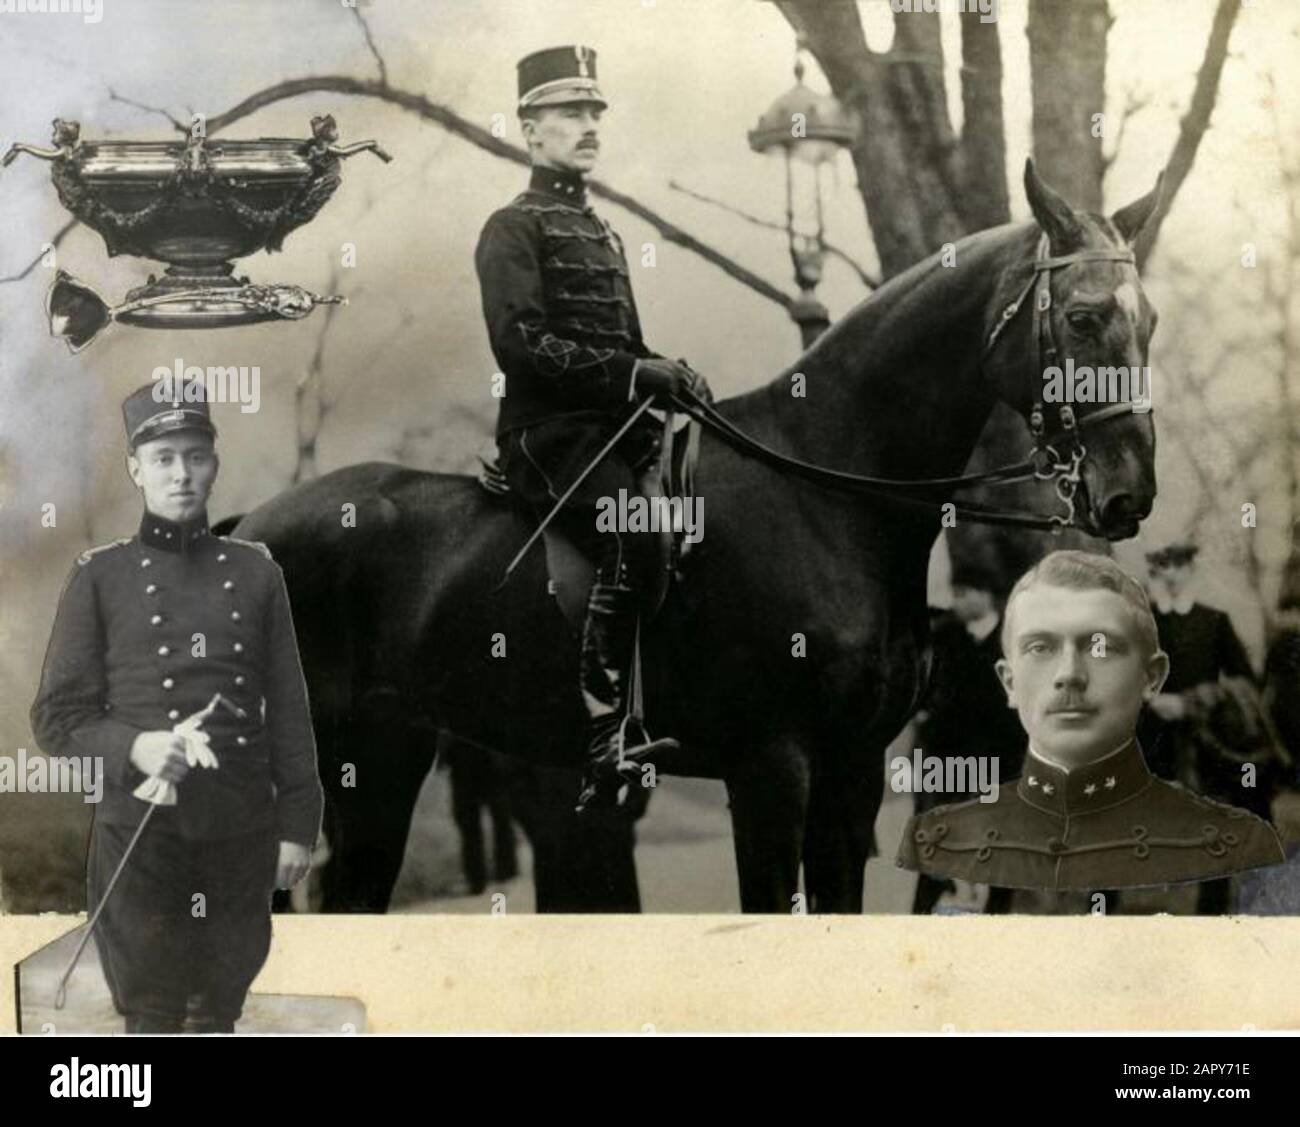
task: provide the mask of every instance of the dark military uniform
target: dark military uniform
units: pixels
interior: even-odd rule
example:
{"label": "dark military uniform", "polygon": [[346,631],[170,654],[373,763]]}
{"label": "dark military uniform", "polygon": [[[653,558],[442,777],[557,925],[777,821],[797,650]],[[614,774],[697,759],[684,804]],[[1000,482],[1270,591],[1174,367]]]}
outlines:
{"label": "dark military uniform", "polygon": [[[543,520],[591,466],[552,524],[593,561],[595,570],[582,631],[580,662],[581,693],[588,719],[587,770],[578,808],[617,802],[620,784],[615,775],[623,761],[622,721],[628,711],[628,688],[641,590],[646,587],[655,561],[656,537],[651,531],[598,530],[596,514],[600,500],[640,493],[640,481],[657,463],[661,443],[659,427],[644,415],[603,457],[601,452],[638,407],[637,362],[656,356],[645,347],[631,289],[627,262],[619,236],[587,205],[584,175],[578,169],[535,166],[528,189],[487,219],[475,255],[490,343],[506,382],[496,429],[502,470],[511,489]],[[536,51],[519,62],[519,111],[524,115],[549,107],[587,103],[602,109],[607,105],[596,84],[596,53],[581,45]]]}
{"label": "dark military uniform", "polygon": [[[638,359],[657,356],[644,345],[621,240],[587,204],[583,177],[574,171],[535,167],[528,190],[490,217],[480,237],[475,256],[490,344],[506,380],[497,426],[503,468],[512,488],[541,513],[546,513],[635,408],[634,368]],[[647,418],[591,474],[569,504],[576,517],[564,526],[583,548],[595,554],[594,505],[599,497],[617,496],[620,488],[637,493],[636,472],[658,453],[659,429]]]}
{"label": "dark military uniform", "polygon": [[910,819],[903,836],[896,864],[935,877],[951,877],[994,886],[1055,891],[1120,889],[1206,880],[1285,860],[1277,834],[1268,823],[1246,811],[1209,800],[1150,774],[1135,740],[1101,761],[1066,772],[1031,755],[1016,786],[1003,786],[995,803],[975,801],[940,807]]}
{"label": "dark military uniform", "polygon": [[219,767],[192,770],[178,786],[178,803],[155,809],[107,905],[95,933],[115,1003],[128,1019],[128,1030],[177,1028],[189,1009],[201,1028],[228,1029],[239,1015],[249,985],[264,962],[270,943],[269,907],[281,841],[314,846],[323,804],[304,684],[283,576],[265,546],[211,535],[203,518],[179,524],[146,513],[137,536],[86,552],[79,558],[63,590],[31,719],[38,743],[48,754],[103,757],[104,795],[95,814],[88,867],[89,903],[92,911],[149,804],[131,793],[146,778],[128,758],[139,733],[167,729],[206,706],[218,691],[243,712],[242,718],[221,707],[203,724]]}

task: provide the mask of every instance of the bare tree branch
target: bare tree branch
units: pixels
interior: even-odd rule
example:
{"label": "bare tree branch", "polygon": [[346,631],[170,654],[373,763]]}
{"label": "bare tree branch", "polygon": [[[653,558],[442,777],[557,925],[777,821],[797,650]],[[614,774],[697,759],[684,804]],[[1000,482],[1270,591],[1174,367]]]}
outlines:
{"label": "bare tree branch", "polygon": [[[6,284],[18,281],[28,276],[41,261],[46,252],[43,248],[27,266],[20,271],[0,278],[0,284]],[[52,246],[57,247],[71,230],[78,225],[78,220],[72,218],[62,226],[48,242]]]}
{"label": "bare tree branch", "polygon": [[[373,97],[400,107],[440,126],[496,156],[524,165],[530,164],[527,152],[420,94],[384,84],[345,76],[315,76],[280,82],[254,93],[224,113],[209,118],[206,126],[211,136],[266,106],[304,94],[324,92]],[[790,310],[795,299],[717,250],[679,228],[634,198],[592,178],[587,187],[595,195],[608,200],[646,221],[667,241],[695,253],[760,295]]]}
{"label": "bare tree branch", "polygon": [[1103,172],[1108,171],[1120,153],[1123,141],[1130,119],[1151,106],[1152,100],[1150,92],[1137,90],[1131,87],[1127,91],[1124,105],[1121,109],[1114,142],[1109,152],[1103,152],[1102,160]]}
{"label": "bare tree branch", "polygon": [[1219,0],[1189,107],[1180,124],[1179,135],[1166,165],[1163,188],[1157,209],[1140,235],[1136,247],[1139,269],[1144,265],[1154,246],[1163,222],[1182,184],[1191,170],[1201,140],[1209,125],[1227,52],[1229,41],[1242,0]]}
{"label": "bare tree branch", "polygon": [[[326,397],[323,380],[325,345],[338,305],[330,305],[325,311],[312,357],[307,368],[295,384],[294,396],[297,443],[297,455],[292,480],[293,485],[317,476],[317,444],[325,420],[333,405]],[[337,265],[332,270],[326,293],[336,291],[340,281]]]}
{"label": "bare tree branch", "polygon": [[167,120],[179,131],[185,133],[189,131],[190,126],[177,118],[165,109],[140,102],[120,94],[110,87],[108,91],[110,100],[118,102],[144,111],[162,116]]}
{"label": "bare tree branch", "polygon": [[375,59],[378,67],[381,85],[388,85],[388,76],[386,62],[377,48],[367,21],[358,6],[350,8],[353,15],[361,27],[368,47]]}
{"label": "bare tree branch", "polygon": [[[724,201],[690,189],[674,180],[669,180],[669,188],[699,201],[713,205],[757,226],[786,233],[785,223],[762,218]],[[865,287],[872,289],[878,288],[881,283],[879,279],[871,274],[849,254],[833,244],[823,241],[822,246],[827,253],[845,262],[857,275]]]}

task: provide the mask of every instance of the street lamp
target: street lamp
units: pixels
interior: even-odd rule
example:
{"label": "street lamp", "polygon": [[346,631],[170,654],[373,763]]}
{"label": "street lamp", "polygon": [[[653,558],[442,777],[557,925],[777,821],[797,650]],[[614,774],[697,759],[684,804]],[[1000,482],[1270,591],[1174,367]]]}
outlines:
{"label": "street lamp", "polygon": [[[805,70],[801,54],[805,44],[798,42],[794,70],[796,85],[772,102],[748,136],[751,149],[762,154],[780,150],[784,160],[786,180],[786,232],[799,295],[790,312],[800,329],[803,347],[808,348],[829,325],[829,313],[814,293],[821,279],[825,255],[822,188],[822,168],[834,160],[840,150],[851,146],[857,133],[850,114],[833,95],[813,92],[803,81]],[[796,196],[801,197],[800,212],[814,211],[816,234],[806,236],[795,229]],[[808,167],[796,176],[796,163]],[[806,201],[811,193],[811,209]]]}

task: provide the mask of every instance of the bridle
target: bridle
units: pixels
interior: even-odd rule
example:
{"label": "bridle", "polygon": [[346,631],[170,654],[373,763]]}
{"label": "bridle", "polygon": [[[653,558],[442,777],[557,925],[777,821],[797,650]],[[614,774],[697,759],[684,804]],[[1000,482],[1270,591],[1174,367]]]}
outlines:
{"label": "bridle", "polygon": [[[1094,425],[1132,412],[1132,403],[1116,402],[1079,418],[1069,403],[1054,404],[1056,411],[1055,427],[1050,433],[1046,426],[1046,408],[1041,394],[1035,399],[1029,415],[1029,426],[1034,445],[1030,457],[1034,465],[1033,477],[1038,480],[1053,480],[1058,497],[1066,507],[1065,517],[1051,517],[1059,529],[1073,526],[1075,514],[1074,502],[1087,449],[1081,439],[1083,425]],[[1015,300],[1004,308],[981,353],[981,362],[988,359],[1004,330],[1017,315],[1029,294],[1033,293],[1031,338],[1037,346],[1039,374],[1058,364],[1059,355],[1050,314],[1052,306],[1051,279],[1053,271],[1081,262],[1107,261],[1137,265],[1134,251],[1128,247],[1091,248],[1060,256],[1050,256],[1050,239],[1044,233],[1039,241],[1031,277]]]}
{"label": "bridle", "polygon": [[[779,452],[744,432],[692,390],[671,398],[677,407],[717,433],[733,447],[796,476],[833,489],[932,508],[952,503],[957,516],[977,522],[1056,532],[1076,526],[1075,499],[1087,450],[1080,437],[1083,429],[1133,411],[1131,402],[1118,402],[1078,417],[1069,403],[1055,404],[1054,427],[1047,429],[1047,409],[1039,393],[1028,415],[1033,447],[1025,461],[983,472],[944,478],[906,479],[877,478],[824,467]],[[1058,351],[1050,322],[1052,272],[1080,262],[1107,261],[1136,264],[1131,248],[1093,248],[1053,257],[1046,234],[1039,241],[1031,276],[1015,300],[1004,308],[981,351],[981,364],[990,356],[1003,333],[1033,293],[1032,340],[1037,343],[1038,375],[1057,362]],[[1026,480],[1052,481],[1066,512],[1047,516],[1001,510],[974,502],[954,503],[932,497],[971,486],[1012,484]]]}

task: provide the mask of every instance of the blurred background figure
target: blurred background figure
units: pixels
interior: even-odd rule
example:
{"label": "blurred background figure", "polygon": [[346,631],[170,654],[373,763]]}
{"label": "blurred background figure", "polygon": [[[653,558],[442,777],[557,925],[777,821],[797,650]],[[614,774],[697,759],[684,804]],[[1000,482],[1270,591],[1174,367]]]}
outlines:
{"label": "blurred background figure", "polygon": [[[919,743],[926,755],[991,757],[998,761],[1000,785],[1019,776],[1025,753],[1025,734],[998,680],[993,664],[1002,656],[1000,639],[1004,594],[993,572],[977,565],[966,564],[955,567],[952,578],[953,605],[950,611],[937,611],[932,619],[933,663],[929,683],[916,718]],[[946,891],[956,891],[953,882],[933,879],[923,874],[919,877],[913,903],[913,914],[929,914]],[[961,794],[916,793],[917,813],[939,806],[979,797],[973,792]],[[985,912],[1000,913],[1009,910],[1010,889],[990,889]]]}
{"label": "blurred background figure", "polygon": [[476,895],[487,889],[488,869],[482,818],[485,809],[490,817],[493,843],[492,860],[494,881],[503,883],[513,879],[518,873],[515,836],[509,791],[510,783],[505,757],[446,738],[442,749],[449,767],[453,816],[460,837],[462,870],[470,895]]}
{"label": "blurred background figure", "polygon": [[1286,567],[1265,663],[1265,705],[1274,724],[1285,760],[1284,783],[1293,787],[1299,783],[1295,768],[1300,749],[1300,554],[1293,554]]}
{"label": "blurred background figure", "polygon": [[[1162,692],[1153,698],[1138,730],[1152,773],[1178,781],[1201,795],[1241,807],[1271,821],[1271,801],[1278,779],[1278,749],[1259,693],[1260,685],[1228,614],[1195,601],[1197,545],[1181,540],[1147,555],[1151,594],[1161,646],[1170,658],[1170,672]],[[1221,914],[1230,908],[1229,879],[1202,883],[1198,897],[1197,914]]]}
{"label": "blurred background figure", "polygon": [[[640,912],[641,903],[634,856],[636,821],[646,813],[650,791],[640,786],[632,788],[623,807],[578,815],[573,800],[581,779],[579,770],[540,766],[464,743],[445,733],[439,740],[439,760],[449,767],[452,814],[458,831],[462,871],[470,895],[479,895],[490,885],[503,886],[520,874],[515,823],[521,828],[529,847],[537,913]],[[490,820],[492,851],[489,865],[483,821],[485,810]]]}
{"label": "blurred background figure", "polygon": [[1227,614],[1195,601],[1196,546],[1184,540],[1147,554],[1151,596],[1161,647],[1169,655],[1171,670],[1162,692],[1153,699],[1141,733],[1143,746],[1152,771],[1161,777],[1179,780],[1191,788],[1267,815],[1241,794],[1240,773],[1230,771],[1204,752],[1199,731],[1209,704],[1222,695],[1221,681],[1234,677],[1254,686],[1256,676]]}

